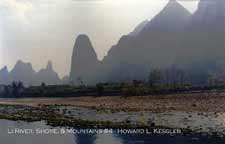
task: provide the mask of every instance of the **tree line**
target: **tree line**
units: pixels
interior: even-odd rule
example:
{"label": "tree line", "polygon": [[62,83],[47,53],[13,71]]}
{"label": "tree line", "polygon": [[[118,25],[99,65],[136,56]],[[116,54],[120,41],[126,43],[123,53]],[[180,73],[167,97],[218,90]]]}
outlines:
{"label": "tree line", "polygon": [[118,83],[99,83],[94,86],[87,86],[82,81],[80,85],[70,85],[72,84],[64,85],[47,85],[44,83],[38,86],[30,86],[28,87],[24,86],[23,82],[19,81],[14,81],[9,85],[4,85],[0,86],[0,97],[10,97],[14,98],[23,97],[60,97],[83,96],[115,96],[119,95],[130,96],[146,95],[157,94],[168,94],[182,92],[188,92],[196,90],[204,90],[221,89],[225,89],[225,85],[222,83],[218,83],[216,79],[214,79],[210,74],[208,77],[208,83],[203,85],[195,85],[192,83],[192,79],[191,75],[187,72],[181,69],[175,67],[171,67],[163,70],[161,69],[152,69],[149,73],[147,80],[136,80]]}

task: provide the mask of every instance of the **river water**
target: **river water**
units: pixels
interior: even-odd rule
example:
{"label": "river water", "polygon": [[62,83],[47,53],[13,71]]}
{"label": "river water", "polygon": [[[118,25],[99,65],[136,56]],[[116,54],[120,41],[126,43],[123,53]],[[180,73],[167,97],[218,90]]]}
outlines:
{"label": "river water", "polygon": [[[118,134],[114,129],[112,133],[97,134],[83,133],[56,133],[65,128],[54,127],[47,126],[44,121],[36,122],[31,122],[31,123],[19,121],[0,120],[0,143],[3,144],[225,144],[225,139],[216,137],[202,136],[195,136],[191,135],[187,136],[177,135],[172,137],[168,135],[159,135],[137,134]],[[26,129],[26,135],[24,132]]]}

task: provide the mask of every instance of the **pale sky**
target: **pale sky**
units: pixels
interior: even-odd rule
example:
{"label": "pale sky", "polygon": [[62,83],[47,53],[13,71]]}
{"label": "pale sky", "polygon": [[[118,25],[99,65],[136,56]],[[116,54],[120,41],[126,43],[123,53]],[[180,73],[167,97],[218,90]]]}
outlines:
{"label": "pale sky", "polygon": [[[137,25],[143,21],[152,19],[166,4],[169,0],[0,0],[0,68],[6,65],[11,69],[15,64],[18,59],[20,59],[26,62],[31,62],[35,70],[37,71],[45,66],[48,60],[52,60],[55,70],[62,76],[69,74],[73,46],[76,38],[80,34],[87,34],[90,38],[93,45],[98,55],[98,58],[101,59],[105,56],[112,45],[116,44],[120,37],[132,31]],[[181,2],[190,12],[194,12],[196,9],[198,1],[193,0],[191,1]]]}

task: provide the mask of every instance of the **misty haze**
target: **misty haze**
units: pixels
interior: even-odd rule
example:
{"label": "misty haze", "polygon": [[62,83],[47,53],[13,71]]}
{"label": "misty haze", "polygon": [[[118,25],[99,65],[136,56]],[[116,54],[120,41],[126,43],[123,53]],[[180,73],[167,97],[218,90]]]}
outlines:
{"label": "misty haze", "polygon": [[[152,1],[146,0],[127,0],[119,1],[121,0],[85,1],[79,1],[67,0],[63,1],[57,0],[40,0],[35,2],[28,0],[21,1],[15,0],[1,0],[0,5],[1,9],[0,14],[0,66],[2,69],[6,64],[10,72],[13,69],[18,60],[31,63],[33,68],[36,72],[45,67],[48,61],[51,60],[55,69],[61,78],[70,73],[71,59],[74,43],[76,39],[80,34],[87,34],[97,54],[98,59],[101,61],[111,48],[111,46],[116,44],[122,36],[130,33],[138,25],[143,21],[149,20],[159,13],[163,7],[167,4],[167,0]],[[180,2],[191,12],[195,11],[198,1],[192,1],[190,2]]]}
{"label": "misty haze", "polygon": [[[225,138],[225,8],[225,0],[201,0],[195,1],[159,0],[41,0],[0,0],[0,139],[5,144],[25,144],[46,142],[72,144],[103,144],[107,143],[118,144],[142,143],[173,144],[224,144]],[[25,137],[18,135],[17,127],[22,129],[26,128],[35,129],[35,128],[59,131],[63,133],[56,136],[52,133],[45,135],[32,134]],[[74,131],[82,130],[88,133],[67,133],[68,129]],[[93,134],[90,130],[95,130]]]}
{"label": "misty haze", "polygon": [[[1,37],[1,65],[6,64],[10,66],[15,63],[15,65],[10,69],[6,66],[0,70],[0,83],[4,84],[8,84],[14,81],[21,81],[27,85],[37,85],[43,82],[50,84],[79,84],[82,80],[82,83],[89,85],[108,82],[126,82],[134,80],[146,81],[151,71],[158,69],[165,75],[169,75],[172,71],[180,72],[181,77],[185,77],[185,84],[207,84],[209,80],[222,82],[225,81],[223,72],[221,72],[224,66],[225,28],[225,5],[223,0],[209,1],[200,1],[195,12],[195,2],[187,2],[179,3],[173,0],[168,1],[150,2],[143,1],[141,2],[132,1],[126,5],[122,2],[112,2],[108,1],[98,2],[81,2],[77,1],[73,3],[74,8],[87,7],[95,5],[102,7],[110,4],[114,8],[119,9],[121,5],[133,8],[135,4],[140,5],[147,4],[148,9],[152,9],[153,5],[157,6],[157,10],[152,10],[147,19],[139,22],[132,22],[138,19],[128,20],[126,26],[121,20],[116,22],[121,30],[118,34],[114,33],[120,29],[113,30],[115,23],[107,24],[114,17],[111,12],[106,12],[108,19],[98,23],[99,15],[97,8],[92,17],[87,9],[83,16],[85,20],[78,16],[77,21],[81,21],[84,25],[81,29],[80,25],[74,25],[75,30],[62,28],[67,25],[68,20],[60,19],[62,24],[59,29],[55,26],[59,24],[49,20],[50,25],[40,27],[42,19],[39,19],[40,26],[32,27],[36,15],[27,15],[26,11],[33,12],[34,6],[36,11],[45,6],[52,5],[47,2],[37,7],[38,3],[26,1],[20,2],[16,1],[6,2],[1,2],[5,8],[1,12],[2,22]],[[6,16],[9,11],[13,15],[12,9],[14,5],[16,10],[24,11],[23,13],[17,12],[16,14],[21,16]],[[131,12],[126,14],[143,16],[147,13]],[[50,60],[45,69],[38,70],[36,66],[46,65],[49,58]],[[102,29],[111,33],[111,38],[102,33]],[[68,10],[72,10],[68,2],[63,5]],[[97,23],[87,22],[91,19]],[[74,45],[74,37],[77,33],[77,36]],[[135,27],[131,28],[135,23],[139,23]],[[121,33],[129,33],[120,37]],[[169,77],[165,82],[170,83]],[[71,38],[69,33],[73,33]],[[30,60],[26,64],[25,60]],[[81,8],[79,12],[84,11]],[[184,4],[189,10],[183,6]],[[16,23],[23,21],[24,23]],[[114,38],[117,34],[118,38]],[[107,46],[109,47],[108,53]],[[59,31],[60,29],[64,32]]]}

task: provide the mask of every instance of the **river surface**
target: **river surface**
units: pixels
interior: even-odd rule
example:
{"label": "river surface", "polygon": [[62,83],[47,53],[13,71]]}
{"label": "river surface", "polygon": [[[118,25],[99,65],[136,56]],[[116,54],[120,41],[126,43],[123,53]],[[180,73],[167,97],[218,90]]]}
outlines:
{"label": "river surface", "polygon": [[[36,122],[29,122],[31,123],[19,121],[0,120],[0,143],[3,144],[225,144],[225,139],[217,137],[212,136],[210,137],[205,135],[199,136],[190,135],[188,136],[177,135],[173,136],[166,135],[132,134],[120,134],[115,130],[111,133],[107,133],[101,134],[97,133],[93,134],[87,133],[86,134],[77,132],[78,133],[56,133],[61,131],[59,130],[66,130],[70,128],[66,128],[52,127],[47,125],[44,121]],[[27,130],[25,135],[24,132],[25,130]],[[77,130],[76,128],[72,130]]]}

